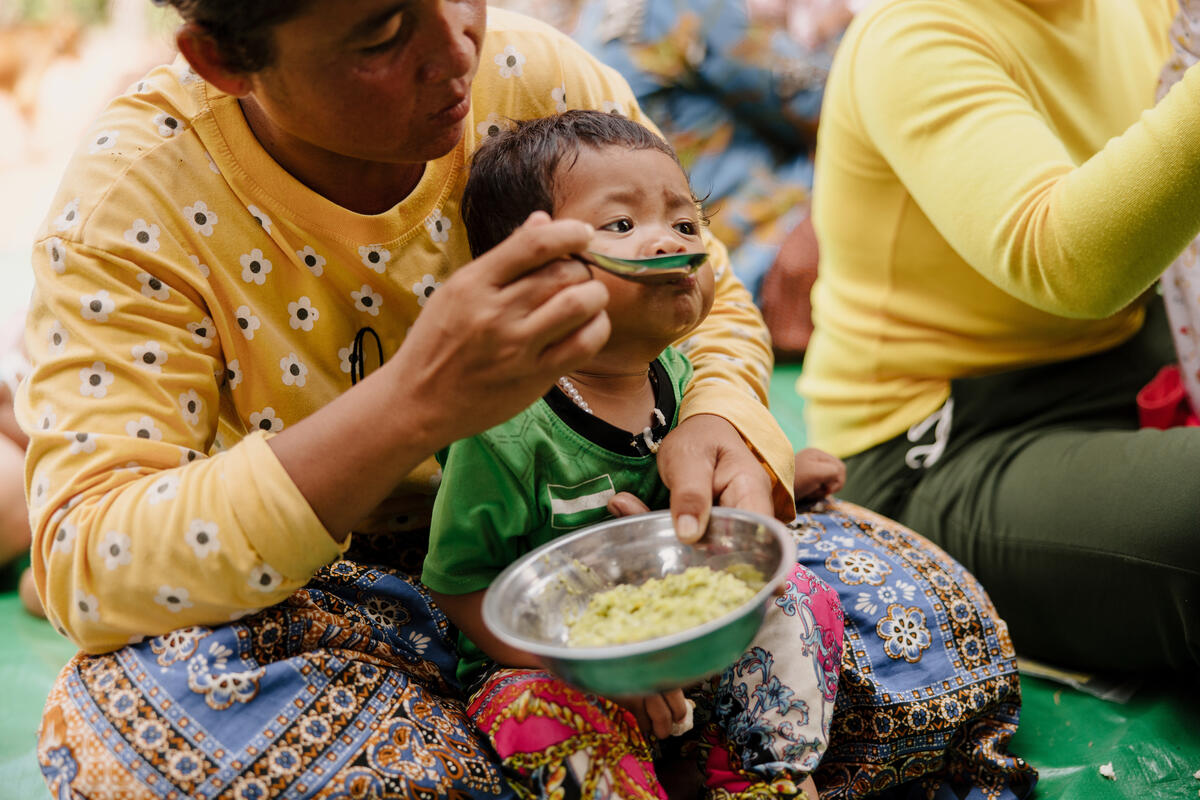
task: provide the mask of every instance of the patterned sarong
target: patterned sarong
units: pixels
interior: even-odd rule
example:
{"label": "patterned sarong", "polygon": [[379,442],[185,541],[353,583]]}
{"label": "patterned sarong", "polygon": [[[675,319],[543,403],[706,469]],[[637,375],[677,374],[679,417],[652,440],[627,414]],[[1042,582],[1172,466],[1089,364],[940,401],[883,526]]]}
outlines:
{"label": "patterned sarong", "polygon": [[[54,796],[98,798],[489,798],[514,796],[501,763],[472,723],[453,677],[454,646],[449,623],[414,579],[344,560],[323,570],[288,602],[220,627],[185,629],[99,656],[78,656],[65,667],[47,702],[38,750],[42,771]],[[1025,796],[1037,774],[1005,750],[1019,716],[1019,686],[1008,630],[975,580],[938,548],[902,527],[846,503],[819,505],[793,523],[805,565],[839,594],[846,616],[836,705],[816,778],[824,798],[852,798],[887,792],[889,796],[997,798]],[[699,698],[695,742],[682,761],[706,764],[711,797],[751,790],[786,770],[766,755],[780,748],[756,742],[754,695],[735,687],[763,682],[762,669],[746,659],[703,687],[714,699]],[[592,753],[581,746],[555,762],[536,753],[542,776],[564,772]],[[592,702],[583,706],[605,716],[587,724],[630,727],[625,711]],[[645,740],[626,734],[627,751],[637,764],[645,764]],[[635,768],[626,772],[649,788],[658,781]],[[802,764],[809,753],[802,743],[790,756]]]}

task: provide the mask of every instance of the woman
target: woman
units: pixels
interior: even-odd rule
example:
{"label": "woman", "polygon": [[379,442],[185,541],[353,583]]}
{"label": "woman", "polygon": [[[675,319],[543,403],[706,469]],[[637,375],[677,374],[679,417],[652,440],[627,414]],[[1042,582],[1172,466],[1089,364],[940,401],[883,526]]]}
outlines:
{"label": "woman", "polygon": [[1200,661],[1200,551],[1194,537],[1200,506],[1194,466],[1200,458],[1200,430],[1139,431],[1135,395],[1174,354],[1152,283],[1200,228],[1199,71],[1193,70],[1155,106],[1156,80],[1169,51],[1170,0],[1081,0],[1075,3],[996,0],[954,3],[889,0],[872,5],[851,25],[830,73],[818,147],[815,222],[823,258],[815,292],[816,330],[801,383],[814,444],[848,459],[849,480],[844,495],[925,532],[977,574],[1010,624],[1018,653],[1079,668],[1123,670],[1174,669],[1194,673]]}
{"label": "woman", "polygon": [[[569,255],[588,245],[589,227],[536,215],[499,247],[470,262],[458,210],[465,164],[477,141],[513,118],[546,114],[565,106],[616,109],[642,119],[626,84],[563,37],[530,20],[496,12],[487,24],[479,0],[394,4],[387,0],[314,3],[177,0],[185,22],[176,39],[185,60],[153,72],[110,105],[71,163],[35,253],[38,286],[26,336],[35,369],[18,402],[30,440],[28,478],[34,532],[33,565],[50,620],[85,651],[65,668],[46,705],[38,752],[49,786],[59,794],[263,797],[287,792],[301,796],[504,796],[512,790],[464,715],[450,626],[416,581],[439,475],[432,452],[510,417],[597,351],[608,334],[604,292]],[[771,360],[760,317],[726,268],[712,313],[690,349],[697,377],[683,399],[680,425],[662,443],[657,459],[681,537],[699,535],[711,500],[763,512],[790,513],[790,448],[761,403]],[[980,703],[938,728],[946,743],[957,729],[988,724],[1002,743],[1015,723],[1016,686],[1002,624],[987,629],[999,653]],[[888,741],[887,756],[844,774],[861,782],[937,773],[945,746],[918,754]],[[588,760],[584,746],[561,757],[564,769]],[[944,584],[970,592],[970,577],[948,572]],[[994,619],[983,598],[972,596],[979,619]],[[712,243],[717,273],[727,264],[720,244]],[[925,672],[909,671],[909,686],[932,680]]]}

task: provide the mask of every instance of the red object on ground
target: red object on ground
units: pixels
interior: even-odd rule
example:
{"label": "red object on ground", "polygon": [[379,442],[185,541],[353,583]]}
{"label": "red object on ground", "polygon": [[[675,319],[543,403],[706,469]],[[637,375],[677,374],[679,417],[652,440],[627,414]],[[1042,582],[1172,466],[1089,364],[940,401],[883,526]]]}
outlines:
{"label": "red object on ground", "polygon": [[1136,399],[1141,427],[1163,429],[1180,426],[1200,426],[1200,419],[1190,405],[1182,381],[1178,365],[1169,365],[1162,368],[1152,380],[1138,392]]}

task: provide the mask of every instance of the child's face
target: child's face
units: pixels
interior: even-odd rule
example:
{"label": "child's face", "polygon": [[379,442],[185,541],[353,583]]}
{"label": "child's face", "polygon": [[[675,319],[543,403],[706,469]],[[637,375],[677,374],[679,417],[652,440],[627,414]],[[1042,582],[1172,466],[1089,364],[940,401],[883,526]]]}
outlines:
{"label": "child's face", "polygon": [[[573,165],[557,174],[555,217],[580,219],[597,229],[589,249],[625,259],[704,251],[698,214],[685,174],[670,156],[657,150],[634,150],[618,146],[596,149],[584,146]],[[705,318],[713,302],[714,277],[707,263],[691,274],[629,281],[595,268],[592,274],[610,290],[607,312],[612,323],[612,339],[640,339],[658,343],[658,351],[695,328]]]}

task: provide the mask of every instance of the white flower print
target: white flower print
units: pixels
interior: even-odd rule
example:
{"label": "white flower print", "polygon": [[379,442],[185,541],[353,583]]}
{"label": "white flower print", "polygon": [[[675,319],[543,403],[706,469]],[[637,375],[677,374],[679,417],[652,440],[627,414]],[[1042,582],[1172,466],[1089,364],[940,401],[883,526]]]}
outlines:
{"label": "white flower print", "polygon": [[57,231],[62,232],[71,229],[77,225],[80,217],[79,210],[80,198],[75,198],[69,201],[52,223]]}
{"label": "white flower print", "polygon": [[509,127],[509,123],[507,119],[494,112],[490,112],[485,119],[476,126],[476,130],[480,138],[488,138],[496,135]]}
{"label": "white flower print", "polygon": [[200,519],[193,519],[190,524],[185,536],[187,543],[193,550],[197,558],[203,559],[210,554],[214,554],[220,551],[220,543],[218,537],[218,528],[217,523]]}
{"label": "white flower print", "polygon": [[200,413],[203,408],[203,401],[194,389],[190,389],[178,397],[179,402],[184,419],[192,426],[198,426],[200,419]]}
{"label": "white flower print", "polygon": [[147,273],[143,272],[137,275],[137,279],[141,286],[140,290],[143,296],[160,301],[165,301],[169,299],[170,295],[169,290],[161,280]]}
{"label": "white flower print", "polygon": [[359,291],[351,291],[351,296],[358,310],[367,313],[372,316],[378,316],[380,307],[382,304],[382,297],[371,289],[367,284],[363,284]]}
{"label": "white flower print", "polygon": [[295,301],[288,304],[289,322],[291,329],[298,330],[311,331],[315,322],[320,318],[319,310],[312,306],[310,299],[306,296],[302,296]]}
{"label": "white flower print", "polygon": [[255,333],[261,326],[261,321],[259,317],[253,314],[249,306],[245,305],[241,305],[235,311],[236,323],[244,336],[248,340],[253,340]]}
{"label": "white flower print", "polygon": [[147,92],[150,86],[149,82],[145,80],[140,80],[132,88],[131,92],[135,94],[141,94]]}
{"label": "white flower print", "polygon": [[95,154],[113,147],[119,135],[119,130],[104,130],[98,132],[93,138],[89,145],[88,154]]}
{"label": "white flower print", "polygon": [[65,349],[65,346],[69,336],[59,321],[55,320],[51,325],[47,334],[48,348],[50,353],[54,355],[61,355]]}
{"label": "white flower print", "polygon": [[525,56],[518,51],[514,46],[510,45],[505,47],[502,53],[498,54],[494,57],[494,63],[499,66],[499,75],[504,78],[517,77],[521,77],[522,73],[522,67],[526,60]]}
{"label": "white flower print", "polygon": [[180,466],[186,466],[202,456],[198,451],[193,450],[189,448],[185,448],[180,460]]}
{"label": "white flower print", "polygon": [[601,104],[601,110],[605,113],[614,114],[620,116],[624,116],[625,114],[622,105],[612,100],[604,100]]}
{"label": "white flower print", "polygon": [[134,740],[138,746],[160,753],[167,752],[170,742],[167,727],[158,720],[143,718],[133,721],[134,733]]}
{"label": "white flower print", "polygon": [[128,436],[137,438],[146,439],[154,441],[161,441],[162,437],[162,433],[153,420],[147,416],[143,416],[136,420],[131,420],[125,424],[125,430]]}
{"label": "white flower print", "polygon": [[187,328],[191,332],[193,340],[199,345],[205,348],[211,347],[215,339],[215,332],[213,328],[213,322],[210,317],[205,316],[200,322],[193,322],[187,323]]}
{"label": "white flower print", "polygon": [[176,70],[176,75],[178,80],[181,85],[186,85],[199,80],[199,76],[190,66],[185,64],[180,68]]}
{"label": "white flower print", "polygon": [[194,604],[190,601],[188,589],[181,587],[172,587],[168,585],[160,586],[154,599],[156,603],[165,606],[171,613],[176,613],[185,608],[190,608]]}
{"label": "white flower print", "polygon": [[408,640],[417,654],[424,654],[431,640],[429,636],[422,634],[417,631],[411,631],[408,636]]}
{"label": "white flower print", "polygon": [[53,407],[48,404],[43,404],[40,417],[37,423],[37,428],[44,431],[49,430],[56,425],[57,419]]}
{"label": "white flower print", "polygon": [[83,396],[89,396],[100,399],[106,396],[108,387],[112,384],[115,378],[102,362],[96,361],[91,366],[79,370],[79,374],[81,383],[80,392]]}
{"label": "white flower print", "polygon": [[249,585],[257,591],[266,592],[273,591],[282,581],[282,576],[269,565],[264,564],[253,569],[250,574],[248,581]]}
{"label": "white flower print", "polygon": [[882,585],[887,575],[892,572],[892,567],[870,551],[866,550],[853,550],[837,549],[826,559],[826,568],[836,573],[841,581],[848,585],[858,585],[864,583],[875,586]]}
{"label": "white flower print", "polygon": [[296,251],[296,255],[315,277],[320,277],[323,273],[323,268],[326,263],[326,259],[315,251],[311,246],[306,246],[301,250]]}
{"label": "white flower print", "polygon": [[558,113],[562,113],[568,110],[566,91],[565,85],[558,86],[551,90],[551,98],[555,105],[555,108]]}
{"label": "white flower print", "polygon": [[897,603],[887,608],[888,616],[878,621],[876,628],[877,635],[884,640],[884,649],[887,655],[895,660],[901,658],[910,663],[915,663],[920,660],[922,652],[930,646],[931,636],[926,624],[924,612],[918,607],[905,608]]}
{"label": "white flower print", "polygon": [[254,283],[258,285],[263,285],[266,277],[272,270],[272,263],[264,257],[262,251],[258,248],[254,248],[248,253],[240,256],[240,262],[243,267],[241,277],[247,283]]}
{"label": "white flower print", "polygon": [[44,505],[49,496],[50,490],[50,486],[49,479],[43,475],[37,477],[34,481],[30,491],[30,503],[32,507],[39,508]]}
{"label": "white flower print", "polygon": [[682,353],[686,354],[695,347],[696,343],[694,337],[690,337],[676,344],[676,349]]}
{"label": "white flower print", "polygon": [[52,553],[56,552],[69,553],[73,548],[77,533],[77,526],[72,523],[63,521],[58,526],[54,533],[51,551]]}
{"label": "white flower print", "polygon": [[385,271],[386,265],[391,260],[391,251],[378,244],[370,244],[372,245],[359,246],[358,251],[361,260],[364,265],[376,272],[381,274]]}
{"label": "white flower print", "polygon": [[904,600],[908,602],[912,602],[915,596],[916,586],[901,580],[898,580],[893,583],[894,588],[898,591]]}
{"label": "white flower print", "polygon": [[50,261],[51,268],[58,274],[63,274],[65,271],[65,251],[63,245],[62,240],[57,237],[51,237],[45,242],[44,247],[47,255]]}
{"label": "white flower print", "polygon": [[90,453],[95,451],[96,447],[96,442],[95,437],[86,432],[73,432],[69,431],[64,433],[65,437],[70,441],[69,450],[70,454]]}
{"label": "white flower print", "polygon": [[174,499],[177,495],[181,481],[179,475],[173,472],[167,472],[154,481],[150,486],[145,495],[149,505],[154,505]]}
{"label": "white flower print", "polygon": [[115,310],[115,303],[106,290],[99,290],[95,294],[85,295],[80,298],[81,316],[87,320],[103,323],[108,321],[109,314]]}
{"label": "white flower print", "polygon": [[132,224],[131,228],[124,232],[124,239],[128,242],[137,246],[149,252],[156,252],[159,248],[158,238],[160,230],[157,225],[147,223],[143,218],[137,218]]}
{"label": "white flower print", "polygon": [[859,592],[856,597],[854,608],[856,610],[869,615],[874,615],[879,608],[873,597],[868,592]]}
{"label": "white flower print", "polygon": [[210,270],[208,266],[200,262],[199,257],[195,255],[189,255],[188,258],[203,277],[207,279],[210,275]]}
{"label": "white flower print", "polygon": [[440,287],[441,283],[435,279],[433,275],[429,274],[425,274],[420,282],[413,284],[412,290],[417,297],[420,306],[424,306],[428,299],[436,289]]}
{"label": "white flower print", "polygon": [[353,348],[349,347],[342,347],[338,351],[339,366],[342,372],[349,373],[353,367],[352,357],[353,353]]}
{"label": "white flower print", "polygon": [[249,416],[249,423],[252,428],[258,429],[274,433],[277,433],[284,428],[284,422],[275,415],[275,411],[273,407],[269,406],[264,408],[261,412],[252,412]]}
{"label": "white flower print", "polygon": [[219,220],[218,215],[207,207],[206,203],[202,201],[197,201],[191,206],[184,207],[181,212],[195,231],[206,237],[212,236],[213,228]]}
{"label": "white flower print", "polygon": [[168,354],[157,341],[149,341],[134,346],[131,351],[135,364],[145,370],[156,373],[160,373],[162,364],[168,359]]}
{"label": "white flower print", "polygon": [[226,363],[225,376],[231,390],[236,389],[240,384],[242,380],[242,372],[240,368],[239,360],[235,359]]}
{"label": "white flower print", "polygon": [[99,620],[99,607],[98,600],[94,595],[90,595],[81,589],[77,589],[75,593],[75,605],[82,619],[95,622]]}
{"label": "white flower print", "polygon": [[98,547],[98,553],[104,559],[106,568],[111,572],[119,567],[130,563],[132,559],[131,546],[131,538],[126,534],[116,530],[110,530],[105,533]]}
{"label": "white flower print", "polygon": [[347,715],[353,713],[357,707],[357,701],[353,692],[349,689],[345,687],[339,687],[332,692],[328,697],[331,711],[340,715]]}
{"label": "white flower print", "polygon": [[300,361],[295,353],[291,353],[279,361],[282,372],[282,382],[288,386],[292,386],[303,387],[306,382],[308,372],[308,368]]}
{"label": "white flower print", "polygon": [[425,225],[434,243],[442,243],[447,241],[449,237],[449,231],[452,227],[451,220],[439,211],[436,211],[425,220]]}
{"label": "white flower print", "polygon": [[215,174],[220,174],[219,168],[212,157],[207,151],[204,154],[210,170]]}
{"label": "white flower print", "polygon": [[202,776],[204,762],[202,758],[188,748],[179,750],[171,753],[167,762],[167,774],[174,782],[192,782],[197,780]]}
{"label": "white flower print", "polygon": [[173,136],[182,129],[182,123],[175,117],[165,113],[160,113],[153,119],[153,124],[156,125],[159,135],[168,138]]}
{"label": "white flower print", "polygon": [[272,223],[271,219],[255,205],[250,205],[246,208],[268,235],[271,233]]}

